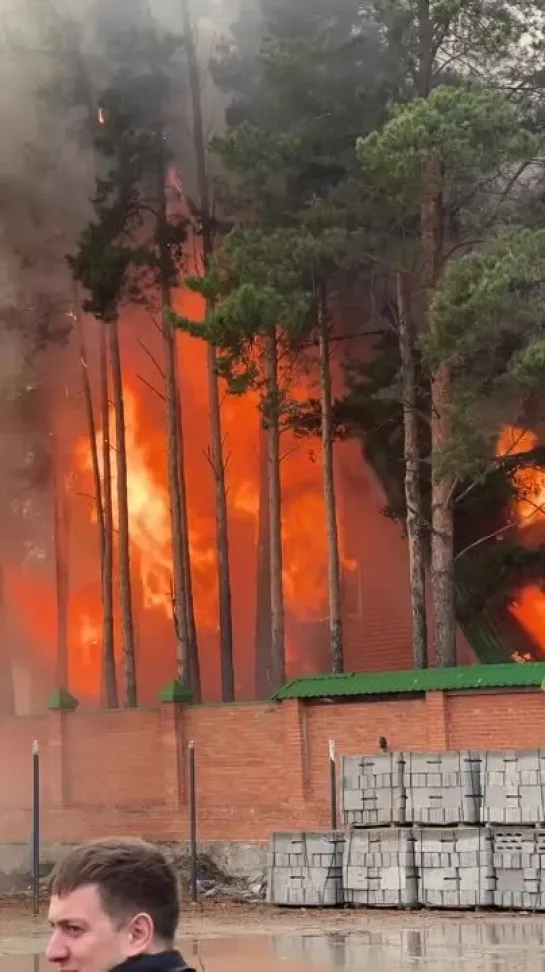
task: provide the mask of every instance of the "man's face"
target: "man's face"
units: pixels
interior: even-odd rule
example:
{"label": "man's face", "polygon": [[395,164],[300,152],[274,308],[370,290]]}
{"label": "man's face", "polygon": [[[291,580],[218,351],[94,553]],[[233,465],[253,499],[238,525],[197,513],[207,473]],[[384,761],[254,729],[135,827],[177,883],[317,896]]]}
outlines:
{"label": "man's face", "polygon": [[95,885],[85,885],[63,896],[52,896],[49,911],[49,918],[52,929],[52,935],[46,951],[46,958],[57,966],[60,972],[106,972],[132,956],[145,952],[149,943],[142,927],[142,917],[147,920],[148,916],[138,916],[131,921],[123,924],[114,923],[103,909],[98,890]]}

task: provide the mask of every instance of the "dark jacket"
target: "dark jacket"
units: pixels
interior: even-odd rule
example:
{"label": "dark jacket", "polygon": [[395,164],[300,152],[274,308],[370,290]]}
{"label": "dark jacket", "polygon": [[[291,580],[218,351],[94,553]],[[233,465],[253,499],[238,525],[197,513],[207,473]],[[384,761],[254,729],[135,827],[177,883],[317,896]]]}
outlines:
{"label": "dark jacket", "polygon": [[185,961],[180,953],[175,950],[169,950],[160,953],[140,955],[129,959],[117,966],[112,972],[196,972]]}

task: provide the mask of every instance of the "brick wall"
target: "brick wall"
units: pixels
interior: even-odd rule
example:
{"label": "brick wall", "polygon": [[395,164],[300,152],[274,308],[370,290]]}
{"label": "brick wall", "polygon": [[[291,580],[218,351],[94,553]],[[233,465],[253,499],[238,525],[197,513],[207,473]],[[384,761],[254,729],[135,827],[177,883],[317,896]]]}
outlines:
{"label": "brick wall", "polygon": [[30,828],[32,741],[40,742],[44,839],[70,842],[110,833],[131,834],[174,840],[187,836],[187,743],[194,740],[197,763],[199,837],[204,841],[263,841],[274,829],[327,828],[329,819],[327,757],[329,740],[334,740],[338,755],[376,752],[378,736],[385,736],[391,748],[413,750],[524,748],[545,746],[545,695],[537,690],[443,693],[375,701],[267,703],[186,708],[166,704],[158,709],[101,713],[49,713],[37,718],[0,718],[0,842],[27,842]]}

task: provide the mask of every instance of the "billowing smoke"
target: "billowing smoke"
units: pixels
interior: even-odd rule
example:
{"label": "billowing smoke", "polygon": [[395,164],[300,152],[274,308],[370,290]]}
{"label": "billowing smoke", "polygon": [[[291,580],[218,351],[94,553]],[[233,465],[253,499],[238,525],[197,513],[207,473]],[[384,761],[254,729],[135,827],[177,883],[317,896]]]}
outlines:
{"label": "billowing smoke", "polygon": [[[70,356],[63,350],[70,327],[74,294],[66,259],[89,215],[89,200],[94,186],[95,160],[86,130],[103,75],[108,38],[116,29],[148,23],[150,15],[162,29],[181,34],[181,9],[177,0],[0,0],[0,117],[3,136],[0,152],[0,403],[3,415],[0,433],[0,491],[6,500],[6,524],[2,523],[3,550],[9,544],[10,556],[23,561],[33,545],[30,541],[35,530],[42,549],[49,531],[43,528],[43,491],[48,489],[49,413],[60,405],[66,407],[63,368]],[[211,56],[215,43],[225,34],[235,1],[205,0],[198,8],[199,45],[204,63]],[[223,123],[223,102],[206,75],[204,106],[208,134]],[[191,153],[182,149],[188,143],[187,128],[177,138],[186,185],[193,181]],[[26,406],[27,396],[35,400],[39,390],[41,409]],[[18,514],[22,494],[25,499],[24,521]],[[14,548],[19,540],[24,541],[17,555]]]}
{"label": "billowing smoke", "polygon": [[59,370],[52,381],[53,353],[62,350],[70,328],[71,284],[65,258],[86,216],[93,173],[93,158],[79,137],[82,115],[73,96],[75,52],[85,40],[63,5],[34,0],[18,3],[2,0],[0,26],[0,116],[3,134],[0,155],[0,404],[2,419],[0,434],[0,489],[2,497],[2,567],[23,563],[28,557],[46,560],[50,534],[47,512],[50,486],[50,429],[51,395],[59,391]]}
{"label": "billowing smoke", "polygon": [[[73,333],[73,315],[77,302],[66,259],[90,216],[97,165],[88,123],[96,121],[99,95],[107,80],[108,41],[119,28],[149,24],[150,14],[161,28],[181,35],[181,9],[175,0],[0,0],[0,113],[3,135],[0,157],[0,553],[0,568],[4,581],[3,646],[14,646],[11,658],[18,712],[42,702],[48,686],[58,684],[55,668],[57,609],[55,594],[54,500],[59,476],[74,476],[69,485],[71,646],[96,657],[100,616],[99,565],[92,490],[82,471],[81,449],[86,439],[77,333]],[[208,433],[208,411],[203,350],[195,344],[184,346],[183,389],[192,406],[187,432],[188,483],[199,620],[205,630],[210,672],[217,683],[219,669],[216,647],[213,485],[205,449]],[[139,334],[156,354],[157,330],[132,311],[121,320],[127,396],[136,399],[135,416],[128,410],[132,499],[136,510],[150,470],[160,508],[169,506],[165,483],[160,474],[165,452],[163,403],[150,387],[160,382],[138,341]],[[256,513],[259,418],[254,402],[227,402],[224,415],[228,447],[237,441],[231,471],[230,500],[233,511],[234,588],[241,591],[255,569]],[[204,68],[233,17],[235,2],[208,0],[198,10],[198,51]],[[180,115],[173,119],[176,166],[190,194],[194,185],[190,116],[184,101],[188,89],[180,64]],[[152,646],[148,676],[160,681],[173,671],[169,656],[164,673],[158,671],[156,643],[168,644],[173,627],[163,611],[162,626],[143,609],[137,619],[139,644]],[[245,596],[235,610],[236,635],[248,689],[252,678],[248,663],[255,624]],[[225,101],[204,69],[203,106],[207,138],[224,126]],[[142,532],[156,562],[158,540],[168,553],[168,542],[148,520],[154,506],[146,492]],[[89,321],[90,372],[96,374],[92,343],[98,329]],[[304,453],[298,452],[289,465],[297,479],[296,463],[307,464]],[[301,524],[296,508],[294,489],[293,524]],[[145,600],[136,583],[134,601]],[[31,699],[31,682],[39,687],[35,700]],[[159,593],[169,599],[168,583]],[[148,465],[137,465],[141,454]],[[313,589],[308,599],[317,602]]]}

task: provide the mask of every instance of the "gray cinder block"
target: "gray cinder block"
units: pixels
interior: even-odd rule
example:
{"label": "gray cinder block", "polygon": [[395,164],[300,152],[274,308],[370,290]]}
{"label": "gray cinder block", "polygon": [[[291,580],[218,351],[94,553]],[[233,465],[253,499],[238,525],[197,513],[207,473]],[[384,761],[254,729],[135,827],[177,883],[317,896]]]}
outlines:
{"label": "gray cinder block", "polygon": [[344,757],[342,761],[342,803],[344,824],[350,826],[376,826],[393,823],[402,825],[405,821],[404,758],[402,753],[385,753],[374,756]]}
{"label": "gray cinder block", "polygon": [[343,872],[345,903],[361,907],[415,907],[417,903],[417,888],[414,861],[414,844],[412,832],[407,829],[382,828],[378,829],[355,830],[348,834],[345,842]]}
{"label": "gray cinder block", "polygon": [[538,911],[545,911],[545,862],[541,850],[545,844],[545,831],[529,827],[504,828],[497,826],[491,827],[493,846],[493,862],[495,877],[494,905],[499,908],[512,909],[528,909]]}
{"label": "gray cinder block", "polygon": [[334,907],[343,903],[342,869],[344,838],[343,834],[331,832],[327,833],[278,833],[271,836],[268,864],[267,900],[270,904],[295,907]]}
{"label": "gray cinder block", "polygon": [[481,754],[466,751],[433,754],[419,753],[405,753],[405,784],[407,797],[406,818],[407,823],[444,826],[457,823],[474,824],[479,822],[481,783]]}
{"label": "gray cinder block", "polygon": [[494,897],[494,881],[492,839],[489,829],[471,828],[415,828],[415,864],[418,877],[418,899],[420,904],[427,907],[470,908],[492,906]]}
{"label": "gray cinder block", "polygon": [[482,799],[480,817],[481,823],[496,824],[523,824],[528,823],[539,824],[545,822],[545,752],[541,750],[484,752],[481,759]]}

